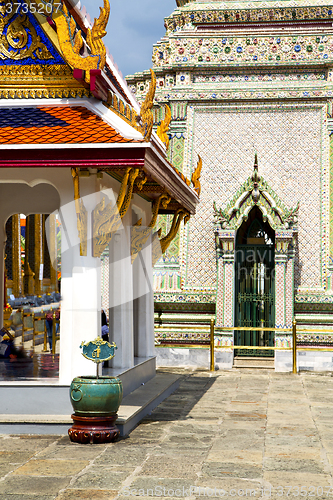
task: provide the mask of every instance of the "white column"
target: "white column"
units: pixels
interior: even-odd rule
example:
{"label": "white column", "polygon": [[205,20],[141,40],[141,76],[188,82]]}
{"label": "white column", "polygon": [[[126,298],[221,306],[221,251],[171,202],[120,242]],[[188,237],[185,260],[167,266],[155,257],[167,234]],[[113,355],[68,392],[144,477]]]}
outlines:
{"label": "white column", "polygon": [[[62,297],[60,327],[61,331],[60,340],[60,355],[59,378],[60,384],[68,385],[75,376],[90,375],[96,375],[96,364],[83,357],[80,347],[81,342],[93,340],[101,334],[101,302],[100,267],[100,259],[92,257],[92,248],[91,241],[88,237],[87,256],[80,256],[80,243],[77,228],[77,219],[74,202],[66,205],[59,210],[62,224],[62,248],[61,269],[62,273],[61,292]],[[96,206],[96,196],[92,194],[83,198],[85,206],[88,212],[88,235],[91,235],[91,210]]]}
{"label": "white column", "polygon": [[7,218],[5,220],[1,220],[0,223],[0,229],[2,226],[2,230],[0,230],[0,305],[1,303],[0,310],[0,325],[3,325],[3,317],[4,295],[4,279],[5,265],[4,261],[5,253],[5,246],[7,237],[6,236],[5,225]]}
{"label": "white column", "polygon": [[139,357],[149,357],[154,355],[154,307],[153,284],[152,250],[151,247],[151,236],[141,251],[137,255],[133,265],[133,285],[135,310],[134,321],[135,355]]}
{"label": "white column", "polygon": [[133,318],[133,293],[132,270],[130,245],[131,210],[129,210],[123,219],[123,227],[113,234],[109,247],[109,317],[110,340],[115,342],[117,346],[115,356],[112,360],[112,366],[115,368],[129,368],[134,366]]}

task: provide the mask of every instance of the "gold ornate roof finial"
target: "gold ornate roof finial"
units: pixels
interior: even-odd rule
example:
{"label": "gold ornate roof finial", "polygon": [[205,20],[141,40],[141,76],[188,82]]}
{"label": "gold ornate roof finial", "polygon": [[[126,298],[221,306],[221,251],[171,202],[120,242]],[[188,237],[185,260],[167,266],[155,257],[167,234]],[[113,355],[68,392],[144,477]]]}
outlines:
{"label": "gold ornate roof finial", "polygon": [[156,132],[158,136],[161,140],[166,145],[166,149],[168,149],[169,143],[169,138],[167,132],[168,132],[171,121],[171,110],[169,106],[165,104],[165,117],[164,119],[158,127]]}
{"label": "gold ornate roof finial", "polygon": [[149,88],[144,102],[141,107],[140,114],[142,125],[140,130],[146,140],[149,141],[152,133],[153,125],[154,120],[152,110],[153,104],[156,88],[156,77],[154,71],[150,69],[151,76],[151,80]]}
{"label": "gold ornate roof finial", "polygon": [[197,166],[195,170],[192,174],[191,180],[194,186],[194,190],[197,192],[198,196],[200,196],[201,188],[200,180],[202,165],[202,160],[199,154],[198,157],[198,161]]}
{"label": "gold ornate roof finial", "polygon": [[88,29],[86,39],[91,53],[87,56],[81,56],[80,52],[84,44],[81,32],[80,30],[76,31],[76,22],[70,14],[65,4],[55,12],[51,15],[57,27],[57,34],[61,50],[66,61],[74,69],[80,69],[86,72],[85,78],[88,83],[90,80],[90,69],[104,69],[106,58],[106,49],[104,44],[101,39],[106,35],[105,29],[109,18],[110,10],[109,0],[104,0],[104,7],[100,9],[100,15],[98,19],[95,18],[93,27]]}
{"label": "gold ornate roof finial", "polygon": [[109,19],[110,11],[110,7],[109,0],[103,0],[104,6],[100,8],[100,14],[97,20],[95,17],[93,26],[87,30],[87,42],[91,49],[92,54],[99,54],[101,59],[100,60],[99,67],[101,70],[105,66],[106,54],[106,49],[104,44],[101,39],[107,34],[105,29],[107,25]]}

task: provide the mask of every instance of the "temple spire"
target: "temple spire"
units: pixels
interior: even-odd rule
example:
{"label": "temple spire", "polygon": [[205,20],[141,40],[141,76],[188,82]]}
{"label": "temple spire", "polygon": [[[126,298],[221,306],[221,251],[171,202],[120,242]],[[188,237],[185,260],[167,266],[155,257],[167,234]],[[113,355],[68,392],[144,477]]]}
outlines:
{"label": "temple spire", "polygon": [[254,167],[254,169],[258,170],[258,161],[257,152],[255,152]]}
{"label": "temple spire", "polygon": [[254,171],[252,175],[251,179],[253,182],[253,184],[252,197],[255,203],[257,203],[259,199],[260,194],[258,188],[258,184],[260,180],[260,176],[258,174],[258,161],[257,152],[255,152],[254,167]]}

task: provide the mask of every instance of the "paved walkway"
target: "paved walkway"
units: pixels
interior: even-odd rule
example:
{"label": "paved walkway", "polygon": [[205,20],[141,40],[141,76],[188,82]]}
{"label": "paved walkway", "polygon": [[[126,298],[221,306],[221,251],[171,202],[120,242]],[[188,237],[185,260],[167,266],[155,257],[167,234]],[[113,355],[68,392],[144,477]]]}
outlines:
{"label": "paved walkway", "polygon": [[179,389],[165,401],[125,439],[109,445],[82,445],[70,443],[67,436],[0,436],[0,500],[80,500],[145,499],[155,497],[199,499],[212,498],[293,498],[324,499],[333,497],[333,380],[331,374],[304,373],[297,375],[249,370],[228,372],[180,371],[182,379]]}

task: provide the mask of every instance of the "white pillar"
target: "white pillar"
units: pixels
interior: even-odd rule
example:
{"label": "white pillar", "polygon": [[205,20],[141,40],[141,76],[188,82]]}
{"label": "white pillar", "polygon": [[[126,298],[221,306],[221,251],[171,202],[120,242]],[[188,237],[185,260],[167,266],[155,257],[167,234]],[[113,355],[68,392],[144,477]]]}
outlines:
{"label": "white pillar", "polygon": [[[88,237],[87,256],[80,256],[80,244],[77,227],[77,219],[74,202],[66,205],[59,210],[62,224],[62,246],[61,269],[62,274],[61,287],[61,320],[59,380],[60,384],[68,385],[75,376],[90,375],[96,375],[96,364],[83,357],[80,345],[82,341],[90,341],[101,335],[101,300],[100,259],[92,257],[92,248],[91,241]],[[83,198],[85,206],[88,212],[88,235],[91,235],[91,210],[96,206],[96,196],[92,194]]]}
{"label": "white pillar", "polygon": [[7,238],[5,228],[6,220],[1,220],[0,223],[0,305],[1,303],[0,310],[0,324],[2,327],[3,323],[3,317],[4,295],[4,282],[5,262],[4,264],[5,250],[6,240]]}
{"label": "white pillar", "polygon": [[112,366],[115,368],[129,368],[134,366],[133,318],[133,295],[132,268],[130,250],[130,243],[131,211],[130,209],[123,219],[123,227],[113,234],[109,247],[109,281],[109,319],[110,341],[114,341],[117,346],[115,356],[112,360]]}
{"label": "white pillar", "polygon": [[133,264],[133,272],[134,310],[134,327],[135,349],[135,356],[147,358],[154,355],[154,307],[153,284],[152,250],[151,245],[151,236],[141,251],[137,255]]}

